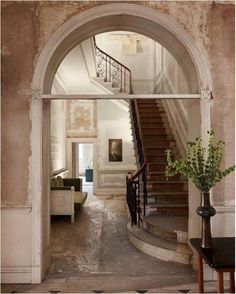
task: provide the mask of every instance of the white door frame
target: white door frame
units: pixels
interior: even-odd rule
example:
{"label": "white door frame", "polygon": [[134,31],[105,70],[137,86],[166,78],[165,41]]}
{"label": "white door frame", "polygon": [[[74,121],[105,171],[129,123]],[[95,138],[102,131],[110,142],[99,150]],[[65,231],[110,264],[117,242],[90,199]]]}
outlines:
{"label": "white door frame", "polygon": [[[197,74],[200,93],[196,99],[201,99],[201,134],[205,143],[207,136],[207,132],[210,128],[210,105],[212,85],[211,75],[205,58],[197,46],[196,43],[184,29],[174,20],[171,17],[156,10],[136,4],[122,3],[113,3],[109,4],[100,5],[82,12],[73,17],[62,25],[48,40],[39,56],[34,73],[32,85],[31,116],[32,125],[31,134],[31,149],[32,153],[30,161],[30,172],[29,199],[32,199],[32,283],[41,283],[43,276],[43,264],[45,264],[44,257],[42,253],[42,190],[43,176],[47,176],[43,171],[44,168],[42,162],[43,155],[42,152],[42,122],[43,118],[42,107],[44,99],[53,98],[57,98],[44,95],[49,93],[44,91],[46,82],[54,75],[57,64],[54,59],[58,58],[58,64],[62,57],[61,51],[64,44],[74,32],[83,34],[83,30],[79,30],[80,27],[96,22],[100,18],[119,15],[142,19],[153,23],[166,30],[168,34],[174,36],[178,42],[186,50],[190,57]],[[151,27],[146,27],[138,32],[151,36]],[[88,37],[96,33],[96,25],[90,30]],[[111,27],[104,26],[103,31],[111,30]],[[81,36],[75,40],[78,42],[87,36]],[[128,26],[126,28],[122,27],[122,29],[131,30]],[[120,29],[117,26],[112,29]],[[69,45],[75,46],[75,42]],[[140,94],[136,99],[141,98]],[[126,98],[132,97],[127,95]],[[174,98],[178,98],[177,94]],[[117,97],[113,96],[113,99]]]}
{"label": "white door frame", "polygon": [[92,138],[86,137],[88,138],[67,138],[67,148],[70,148],[71,145],[72,147],[72,143],[89,143],[93,144],[93,194],[95,194],[96,196],[97,190],[97,159],[96,161],[97,155],[97,139],[96,137]]}

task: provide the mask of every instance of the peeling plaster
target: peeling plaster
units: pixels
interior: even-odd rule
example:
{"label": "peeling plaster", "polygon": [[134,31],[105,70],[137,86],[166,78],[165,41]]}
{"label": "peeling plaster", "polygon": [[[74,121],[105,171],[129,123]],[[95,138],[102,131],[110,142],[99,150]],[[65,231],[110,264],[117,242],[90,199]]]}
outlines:
{"label": "peeling plaster", "polygon": [[78,101],[70,102],[68,104],[69,106],[67,124],[67,136],[70,137],[93,137],[97,135],[96,132],[96,119],[95,102],[93,101],[84,101],[80,100],[82,101]]}

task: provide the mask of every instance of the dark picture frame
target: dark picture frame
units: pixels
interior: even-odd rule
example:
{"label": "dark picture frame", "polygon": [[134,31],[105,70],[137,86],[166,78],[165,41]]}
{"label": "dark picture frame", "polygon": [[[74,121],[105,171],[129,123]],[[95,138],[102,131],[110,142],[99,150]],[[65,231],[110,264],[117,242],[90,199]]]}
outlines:
{"label": "dark picture frame", "polygon": [[110,139],[108,140],[109,152],[109,162],[122,162],[122,139]]}

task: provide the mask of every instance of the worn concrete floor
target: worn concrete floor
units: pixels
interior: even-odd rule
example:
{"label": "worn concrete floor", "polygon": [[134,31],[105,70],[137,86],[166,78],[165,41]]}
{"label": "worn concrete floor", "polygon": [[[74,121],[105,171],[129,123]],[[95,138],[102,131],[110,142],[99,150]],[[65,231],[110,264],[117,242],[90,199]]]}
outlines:
{"label": "worn concrete floor", "polygon": [[154,293],[174,293],[189,290],[188,292],[197,292],[196,276],[189,266],[157,260],[140,252],[129,243],[128,239],[126,226],[128,221],[125,199],[122,197],[97,197],[91,194],[91,187],[85,187],[89,193],[88,198],[83,208],[76,216],[75,223],[71,225],[69,217],[59,216],[52,218],[51,237],[52,264],[43,283],[39,285],[2,285],[2,292],[35,293],[54,293],[61,292],[65,293],[108,292],[116,293],[121,292],[133,292],[143,290],[148,290]]}

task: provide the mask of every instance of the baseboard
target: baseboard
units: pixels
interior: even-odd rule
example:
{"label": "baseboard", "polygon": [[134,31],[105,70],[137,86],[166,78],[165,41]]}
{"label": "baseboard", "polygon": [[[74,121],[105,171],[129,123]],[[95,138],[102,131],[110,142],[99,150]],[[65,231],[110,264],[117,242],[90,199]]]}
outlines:
{"label": "baseboard", "polygon": [[122,196],[126,195],[126,190],[122,189],[112,189],[108,188],[108,189],[103,188],[101,189],[102,188],[97,188],[97,190],[96,195],[99,196]]}
{"label": "baseboard", "polygon": [[31,267],[2,267],[1,272],[1,283],[3,284],[22,283],[32,283],[32,278]]}

